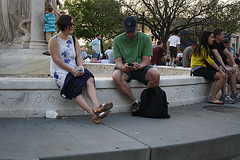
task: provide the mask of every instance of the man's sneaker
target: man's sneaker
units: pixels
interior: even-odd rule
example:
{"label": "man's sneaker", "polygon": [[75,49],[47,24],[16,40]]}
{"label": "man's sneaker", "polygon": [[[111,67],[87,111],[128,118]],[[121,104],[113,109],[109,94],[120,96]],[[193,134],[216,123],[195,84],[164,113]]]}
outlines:
{"label": "man's sneaker", "polygon": [[222,102],[229,104],[234,104],[235,102],[236,101],[232,99],[229,95],[224,95],[226,96],[221,96],[220,99]]}
{"label": "man's sneaker", "polygon": [[236,101],[240,101],[240,96],[237,92],[234,96],[232,93],[231,98],[234,99]]}
{"label": "man's sneaker", "polygon": [[132,116],[139,116],[139,112],[138,112],[140,108],[140,101],[139,103],[135,102],[134,102],[131,107],[131,110]]}

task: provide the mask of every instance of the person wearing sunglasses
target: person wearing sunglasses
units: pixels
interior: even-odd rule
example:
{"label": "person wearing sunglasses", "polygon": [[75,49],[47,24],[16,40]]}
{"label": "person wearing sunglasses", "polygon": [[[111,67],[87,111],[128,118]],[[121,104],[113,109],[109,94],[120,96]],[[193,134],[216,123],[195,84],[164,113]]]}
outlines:
{"label": "person wearing sunglasses", "polygon": [[[93,74],[87,69],[82,67],[83,63],[80,46],[76,38],[71,35],[74,29],[74,21],[72,17],[68,15],[61,15],[56,24],[60,30],[60,31],[57,35],[52,37],[49,44],[50,51],[51,57],[51,63],[50,68],[51,74],[57,85],[61,91],[60,93],[63,98],[70,99],[74,99],[77,104],[83,109],[91,115],[93,120],[96,124],[100,123],[99,119],[106,117],[110,113],[110,109],[114,106],[112,102],[108,103],[99,104],[97,97],[95,86],[95,82]],[[89,105],[83,97],[82,92],[83,87],[86,87],[86,91],[89,98],[92,104],[93,110]]]}

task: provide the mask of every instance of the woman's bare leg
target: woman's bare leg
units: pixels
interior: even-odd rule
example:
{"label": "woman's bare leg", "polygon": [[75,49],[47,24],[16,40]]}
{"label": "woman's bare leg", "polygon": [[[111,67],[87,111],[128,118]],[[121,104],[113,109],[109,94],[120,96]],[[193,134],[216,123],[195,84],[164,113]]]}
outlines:
{"label": "woman's bare leg", "polygon": [[88,79],[86,83],[86,88],[87,94],[93,106],[93,108],[95,108],[99,107],[99,103],[97,98],[96,89],[94,84],[94,80],[92,77]]}
{"label": "woman's bare leg", "polygon": [[224,76],[221,75],[221,73],[217,72],[214,77],[214,81],[215,79],[216,81],[213,88],[211,96],[209,100],[211,102],[213,102],[218,99],[216,98],[217,94],[220,90],[221,89],[223,88],[224,84],[225,82],[226,84],[226,79],[222,77]]}
{"label": "woman's bare leg", "polygon": [[91,107],[87,104],[86,100],[83,98],[82,94],[75,97],[75,99],[76,103],[83,109],[89,113],[92,117],[92,119],[96,118],[96,116],[93,112]]}

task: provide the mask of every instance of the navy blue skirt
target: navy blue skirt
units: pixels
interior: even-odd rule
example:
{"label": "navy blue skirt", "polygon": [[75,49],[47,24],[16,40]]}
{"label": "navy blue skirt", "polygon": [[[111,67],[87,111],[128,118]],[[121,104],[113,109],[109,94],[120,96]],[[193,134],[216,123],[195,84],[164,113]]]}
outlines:
{"label": "navy blue skirt", "polygon": [[75,77],[69,72],[66,77],[64,83],[63,87],[60,93],[60,95],[64,98],[68,99],[72,99],[81,94],[82,94],[82,90],[86,83],[89,78],[94,78],[93,74],[87,69],[85,67],[84,71],[84,75],[83,75],[79,77]]}

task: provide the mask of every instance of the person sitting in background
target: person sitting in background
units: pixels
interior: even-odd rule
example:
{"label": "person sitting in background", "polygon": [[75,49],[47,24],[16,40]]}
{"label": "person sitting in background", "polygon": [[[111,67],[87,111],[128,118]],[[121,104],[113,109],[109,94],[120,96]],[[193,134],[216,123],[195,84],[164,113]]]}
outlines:
{"label": "person sitting in background", "polygon": [[[224,38],[223,43],[225,47],[226,47],[229,52],[230,52],[230,42],[228,38]],[[226,57],[226,59],[227,63],[231,66],[234,65],[228,57]]]}
{"label": "person sitting in background", "polygon": [[[237,67],[238,71],[236,75],[236,83],[240,83],[240,78],[239,67],[240,61],[238,57],[238,54],[235,54],[234,62],[235,60],[235,62],[238,66]],[[224,38],[223,43],[228,50],[230,51],[230,42],[228,38]],[[231,61],[231,59],[230,61],[228,57],[226,60],[229,65],[229,66],[233,66],[234,65]]]}
{"label": "person sitting in background", "polygon": [[[239,54],[236,54],[235,57],[234,62],[235,60],[235,62],[238,66],[238,71],[236,76],[237,80],[237,83],[240,84],[240,74],[239,70],[240,68],[239,67],[240,63],[240,59]],[[239,89],[238,87],[237,89]]]}
{"label": "person sitting in background", "polygon": [[230,51],[230,40],[228,38],[224,38],[223,42],[226,48]]}
{"label": "person sitting in background", "polygon": [[108,63],[115,63],[115,61],[113,57],[113,50],[111,46],[110,45],[106,51],[105,52],[106,57],[107,55]]}
{"label": "person sitting in background", "polygon": [[190,67],[191,59],[191,55],[194,49],[194,47],[197,45],[194,45],[186,47],[183,51],[182,62],[184,68],[189,67]]}
{"label": "person sitting in background", "polygon": [[[68,15],[61,15],[57,22],[57,25],[60,30],[58,34],[50,39],[49,45],[51,57],[51,63],[50,68],[51,74],[55,81],[57,85],[61,90],[61,96],[67,99],[74,99],[77,104],[83,109],[91,115],[93,120],[97,125],[101,122],[98,120],[106,116],[111,112],[109,111],[113,106],[112,102],[104,104],[99,104],[97,97],[95,86],[95,82],[93,74],[87,69],[82,67],[83,63],[83,59],[82,58],[80,45],[75,37],[75,46],[74,41],[72,35],[74,28],[74,22],[72,17]],[[92,104],[93,109],[89,106],[87,102],[84,98],[82,92],[83,87],[86,87],[86,91],[89,98]]]}
{"label": "person sitting in background", "polygon": [[178,66],[182,66],[182,57],[177,57],[176,60],[176,65]]}
{"label": "person sitting in background", "polygon": [[[214,80],[216,81],[213,88],[211,95],[209,99],[209,103],[219,104],[223,104],[225,103],[216,98],[218,92],[221,90],[226,82],[226,75],[220,67],[211,59],[210,54],[210,50],[209,46],[213,44],[214,39],[214,35],[213,32],[207,31],[203,31],[200,36],[199,41],[193,52],[191,59],[191,67],[192,71],[191,71],[194,76],[201,76],[207,79]],[[208,68],[207,67],[207,62],[211,67],[212,65],[212,69]]]}
{"label": "person sitting in background", "polygon": [[180,50],[178,54],[177,52],[177,57],[179,58],[183,56],[183,54],[181,50]]}
{"label": "person sitting in background", "polygon": [[177,55],[175,62],[176,66],[182,66],[182,58],[183,54],[181,50]]}
{"label": "person sitting in background", "polygon": [[[152,50],[153,52],[153,56],[151,58],[151,65],[166,65],[167,60],[165,54],[166,56],[166,53],[163,47],[163,44],[161,40],[160,39],[157,43],[158,46],[153,48]],[[165,61],[164,62],[162,61],[162,57]]]}
{"label": "person sitting in background", "polygon": [[84,47],[82,47],[81,50],[81,52],[83,60],[87,59],[87,58],[91,59],[91,56],[87,54],[88,48]]}
{"label": "person sitting in background", "polygon": [[[230,52],[230,40],[228,38],[224,38],[223,43],[225,47],[226,47],[229,52]],[[238,66],[237,68],[239,69],[239,67],[240,60],[236,57],[238,57],[238,54],[235,54],[234,59],[234,61]],[[234,65],[230,59],[226,57],[226,59],[227,65],[232,66]],[[236,77],[237,79],[237,83],[240,79],[240,75],[238,71]]]}
{"label": "person sitting in background", "polygon": [[234,58],[235,63],[239,66],[240,62],[240,59],[239,54],[235,54],[235,60]]}

